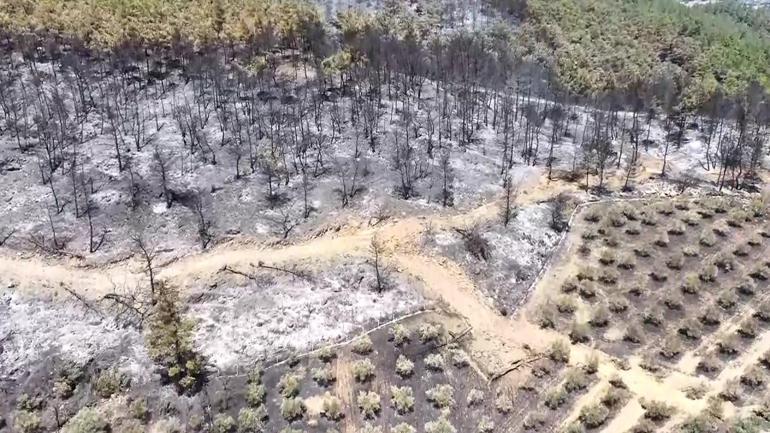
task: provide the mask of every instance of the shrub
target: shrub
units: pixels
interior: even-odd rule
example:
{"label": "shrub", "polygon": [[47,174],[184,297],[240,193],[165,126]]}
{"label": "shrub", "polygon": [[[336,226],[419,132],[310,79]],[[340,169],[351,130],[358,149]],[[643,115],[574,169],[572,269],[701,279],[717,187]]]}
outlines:
{"label": "shrub", "polygon": [[57,370],[54,382],[54,394],[61,399],[67,399],[72,396],[76,387],[83,377],[83,369],[78,365],[73,362],[64,362]]}
{"label": "shrub", "polygon": [[724,338],[716,342],[717,349],[719,353],[725,355],[729,356],[733,356],[737,355],[740,345],[737,339],[734,335],[729,335]]}
{"label": "shrub", "polygon": [[622,254],[617,261],[617,267],[621,269],[628,270],[634,269],[636,266],[636,260],[634,256],[629,254]]}
{"label": "shrub", "polygon": [[738,257],[744,257],[748,256],[749,252],[746,246],[738,246],[733,250],[733,254]]}
{"label": "shrub", "polygon": [[375,367],[371,361],[367,357],[366,359],[355,361],[352,366],[353,375],[356,380],[360,382],[365,382],[374,376]]}
{"label": "shrub", "polygon": [[380,396],[376,392],[368,391],[370,392],[363,391],[359,391],[357,398],[357,404],[362,413],[364,417],[368,419],[373,418],[379,413],[381,409]]}
{"label": "shrub", "polygon": [[564,431],[564,433],[585,433],[586,431],[582,424],[578,422],[574,422],[568,426],[567,427]]}
{"label": "shrub", "polygon": [[760,364],[762,365],[766,368],[770,369],[770,351],[768,351],[764,353],[760,359]]}
{"label": "shrub", "polygon": [[290,372],[286,372],[281,378],[278,385],[280,390],[283,397],[293,397],[299,394],[301,382],[301,377],[297,374]]}
{"label": "shrub", "polygon": [[323,398],[321,412],[322,415],[328,419],[333,421],[337,421],[341,419],[344,415],[343,406],[341,400],[337,397],[332,395],[328,392],[326,392]]}
{"label": "shrub", "polygon": [[722,309],[727,310],[732,310],[737,304],[737,298],[735,294],[731,291],[726,291],[721,294],[717,299],[717,303]]}
{"label": "shrub", "polygon": [[637,324],[632,324],[627,327],[622,340],[632,343],[637,344],[642,344],[644,337],[644,332]]}
{"label": "shrub", "polygon": [[732,402],[736,402],[740,400],[741,394],[739,383],[735,380],[731,380],[726,383],[723,388],[719,393],[719,397],[726,401]]}
{"label": "shrub", "polygon": [[399,414],[404,414],[413,410],[415,400],[412,388],[408,386],[399,387],[395,386],[391,386],[391,401],[393,406]]}
{"label": "shrub", "polygon": [[564,293],[570,293],[575,291],[578,287],[578,280],[574,277],[569,277],[562,283],[561,287],[561,291]]}
{"label": "shrub", "polygon": [[318,351],[318,357],[322,362],[327,363],[331,361],[336,357],[336,353],[331,347],[327,346],[322,348]]}
{"label": "shrub", "polygon": [[552,342],[548,350],[548,357],[555,362],[561,363],[565,363],[569,362],[570,352],[570,348],[569,344],[565,340],[557,339]]}
{"label": "shrub", "polygon": [[266,411],[263,409],[261,410],[249,408],[242,408],[238,414],[238,421],[237,419],[239,433],[260,433],[265,429],[264,420],[267,415]]}
{"label": "shrub", "polygon": [[425,424],[425,433],[456,433],[456,429],[452,425],[446,418],[442,417],[437,420],[429,422]]}
{"label": "shrub", "polygon": [[469,392],[467,398],[467,406],[474,406],[479,405],[484,402],[485,397],[484,392],[481,390],[473,388]]}
{"label": "shrub", "polygon": [[392,433],[416,433],[416,429],[410,425],[402,422],[402,423],[392,427],[391,430]]}
{"label": "shrub", "polygon": [[599,237],[599,233],[595,230],[591,229],[587,229],[581,234],[581,238],[585,241],[591,241],[596,239]]}
{"label": "shrub", "polygon": [[414,367],[414,363],[403,355],[399,355],[396,361],[396,373],[403,378],[409,377],[413,373]]}
{"label": "shrub", "polygon": [[608,247],[610,247],[614,248],[618,246],[620,242],[617,236],[613,234],[610,234],[605,237],[604,242]]}
{"label": "shrub", "polygon": [[576,275],[577,280],[581,282],[584,281],[595,281],[597,272],[595,268],[590,266],[581,266],[578,271]]}
{"label": "shrub", "polygon": [[638,236],[641,232],[641,228],[640,224],[636,223],[628,225],[625,229],[625,233],[632,236]]}
{"label": "shrub", "polygon": [[654,281],[659,282],[663,282],[667,281],[668,277],[668,275],[664,272],[660,270],[653,269],[649,274],[650,278]]}
{"label": "shrub", "polygon": [[644,311],[642,315],[642,319],[643,323],[651,326],[658,327],[663,323],[663,317],[661,313],[657,307],[650,307]]}
{"label": "shrub", "polygon": [[495,428],[495,424],[489,417],[485,416],[483,416],[479,422],[478,425],[477,429],[479,433],[489,433],[493,432]]}
{"label": "shrub", "polygon": [[352,351],[360,355],[366,355],[372,352],[373,348],[373,344],[370,337],[368,335],[364,335],[355,341],[352,346]]}
{"label": "shrub", "polygon": [[711,231],[705,230],[701,233],[701,234],[699,238],[699,243],[704,246],[707,247],[713,247],[716,243],[716,239],[715,235]]}
{"label": "shrub", "polygon": [[658,430],[658,426],[650,420],[646,419],[640,419],[636,425],[632,428],[631,433],[656,433]]}
{"label": "shrub", "polygon": [[661,401],[653,400],[640,399],[640,403],[645,411],[644,417],[657,422],[669,419],[675,411],[673,407]]}
{"label": "shrub", "polygon": [[129,408],[129,412],[132,418],[136,419],[143,423],[147,422],[150,417],[150,413],[147,407],[146,399],[142,398],[138,398],[130,402]]}
{"label": "shrub", "polygon": [[578,293],[582,298],[586,299],[590,299],[594,298],[597,294],[597,289],[596,284],[591,281],[584,281],[579,284]]}
{"label": "shrub", "polygon": [[627,389],[627,386],[622,379],[617,373],[614,373],[609,379],[608,381],[612,387],[622,389]]}
{"label": "shrub", "polygon": [[713,264],[706,264],[702,269],[699,274],[700,280],[704,282],[711,282],[715,281],[718,271],[717,267]]}
{"label": "shrub", "polygon": [[686,227],[684,223],[680,221],[675,220],[669,228],[667,232],[668,234],[672,235],[679,236],[683,235],[686,231]]}
{"label": "shrub", "polygon": [[538,412],[530,412],[525,418],[522,424],[525,430],[538,430],[545,425],[547,419],[545,414]]}
{"label": "shrub", "polygon": [[586,373],[590,375],[594,374],[598,371],[599,363],[599,358],[597,354],[593,352],[587,354],[584,363],[583,368]]}
{"label": "shrub", "polygon": [[424,359],[425,364],[427,369],[434,371],[442,371],[444,368],[444,359],[442,355],[438,353],[434,353],[427,355]]}
{"label": "shrub", "polygon": [[698,318],[703,325],[710,326],[718,326],[721,322],[721,314],[719,310],[713,306],[709,306],[700,314]]}
{"label": "shrub", "polygon": [[572,393],[577,391],[581,391],[587,388],[589,383],[589,379],[583,369],[577,368],[570,368],[565,375],[564,383],[563,385],[566,392]]}
{"label": "shrub", "polygon": [[770,275],[767,270],[761,267],[757,267],[748,275],[752,278],[756,280],[763,281],[767,281],[770,276]]}
{"label": "shrub", "polygon": [[754,314],[755,318],[763,322],[770,322],[770,301],[764,301],[758,306]]}
{"label": "shrub", "polygon": [[313,369],[312,372],[312,376],[313,380],[321,386],[328,386],[336,380],[336,374],[334,370],[330,367],[325,365],[321,367]]}
{"label": "shrub", "polygon": [[554,328],[556,323],[557,313],[556,309],[549,303],[544,305],[540,305],[537,310],[536,318],[538,325],[542,328]]}
{"label": "shrub", "polygon": [[245,399],[250,406],[255,407],[262,405],[264,401],[266,395],[266,391],[264,385],[257,383],[250,382],[252,383],[247,384],[245,395]]}
{"label": "shrub", "polygon": [[640,218],[640,220],[643,225],[650,226],[656,226],[658,223],[657,219],[654,215],[650,214],[642,214]]}
{"label": "shrub", "polygon": [[629,304],[627,300],[624,297],[615,295],[610,298],[608,302],[608,309],[613,313],[621,313],[627,311]]}
{"label": "shrub", "polygon": [[390,328],[389,333],[390,338],[396,346],[400,346],[404,344],[409,342],[411,337],[409,329],[404,325],[399,323]]}
{"label": "shrub", "polygon": [[683,309],[683,301],[682,297],[678,294],[674,292],[670,292],[663,297],[663,302],[666,307],[671,310],[679,311]]}
{"label": "shrub", "polygon": [[68,422],[63,430],[64,433],[108,433],[110,430],[110,426],[103,414],[94,408],[88,407],[84,407]]}
{"label": "shrub", "polygon": [[700,219],[698,214],[694,212],[688,212],[681,217],[681,221],[688,226],[692,227],[696,226],[700,224]]}
{"label": "shrub", "polygon": [[633,251],[637,257],[646,258],[651,256],[651,253],[649,248],[645,246],[641,245],[636,247],[635,247]]}
{"label": "shrub", "polygon": [[600,403],[610,409],[620,408],[627,395],[627,391],[622,388],[614,387],[610,387],[601,398]]}
{"label": "shrub", "polygon": [[706,373],[713,373],[721,369],[721,361],[717,357],[712,354],[708,354],[701,358],[696,367],[697,370]]}
{"label": "shrub", "polygon": [[701,284],[699,276],[696,274],[687,274],[685,277],[681,287],[682,292],[693,295],[699,293],[701,289]]}
{"label": "shrub", "polygon": [[365,423],[359,431],[359,433],[383,433],[382,427],[381,426],[373,425],[369,423]]}
{"label": "shrub", "polygon": [[740,379],[741,383],[748,387],[753,388],[758,388],[764,385],[765,381],[764,374],[759,368],[755,366],[751,366],[742,374]]}
{"label": "shrub", "polygon": [[579,417],[580,421],[588,428],[597,428],[605,423],[609,415],[609,411],[606,406],[599,404],[591,404],[591,405],[582,406]]}
{"label": "shrub", "polygon": [[585,323],[581,323],[576,321],[572,323],[569,334],[570,338],[573,343],[584,343],[590,341],[590,331],[588,325]]}
{"label": "shrub", "polygon": [[698,248],[691,246],[687,246],[682,248],[682,254],[686,257],[696,257],[700,255]]}
{"label": "shrub", "polygon": [[763,241],[761,237],[757,235],[753,235],[747,240],[747,244],[751,247],[757,247],[761,245]]}
{"label": "shrub", "polygon": [[659,351],[660,355],[665,358],[670,360],[675,358],[679,356],[682,352],[682,345],[679,339],[675,337],[671,336],[665,339],[662,346]]}
{"label": "shrub", "polygon": [[677,330],[678,333],[688,339],[695,340],[700,338],[702,334],[701,324],[696,319],[685,319],[679,326]]}
{"label": "shrub", "polygon": [[23,410],[15,412],[14,421],[14,425],[15,431],[22,433],[37,433],[42,431],[42,425],[41,420],[37,412]]}
{"label": "shrub", "polygon": [[301,398],[295,397],[283,397],[280,408],[282,417],[287,421],[291,421],[302,418],[305,412],[306,408],[304,402]]}
{"label": "shrub", "polygon": [[675,270],[681,270],[684,265],[684,255],[676,253],[669,257],[666,262],[666,266],[670,269]]}
{"label": "shrub", "polygon": [[742,337],[746,339],[755,339],[759,332],[759,327],[756,321],[752,318],[748,318],[741,323],[736,332]]}
{"label": "shrub", "polygon": [[470,360],[467,354],[459,348],[455,348],[450,350],[451,363],[457,368],[464,368],[470,366]]}
{"label": "shrub", "polygon": [[506,414],[510,413],[513,409],[513,403],[511,398],[509,394],[505,391],[499,390],[496,396],[495,403],[495,408],[498,412],[502,414]]}
{"label": "shrub", "polygon": [[658,247],[665,248],[669,246],[670,240],[667,233],[663,232],[657,236],[654,242],[654,245]]}
{"label": "shrub", "polygon": [[739,228],[743,226],[743,224],[747,222],[751,219],[749,214],[745,211],[739,208],[732,208],[728,214],[726,220],[726,224],[731,227],[735,227]]}
{"label": "shrub", "polygon": [[441,409],[450,407],[450,406],[454,405],[454,390],[452,386],[448,384],[441,384],[435,386],[428,390],[426,392],[427,399],[434,404],[434,406]]}
{"label": "shrub", "polygon": [[425,343],[437,340],[440,335],[441,331],[440,326],[435,324],[425,323],[420,326],[418,330],[419,338],[421,342]]}
{"label": "shrub", "polygon": [[602,216],[598,209],[594,208],[589,208],[591,209],[586,210],[584,217],[585,220],[592,223],[596,223],[602,220]]}
{"label": "shrub", "polygon": [[615,251],[609,249],[605,249],[600,253],[599,262],[604,265],[609,265],[615,263],[616,259],[617,259]]}
{"label": "shrub", "polygon": [[560,387],[559,387],[548,392],[545,396],[544,402],[545,406],[552,410],[556,410],[557,409],[566,403],[568,395],[564,389]]}
{"label": "shrub", "polygon": [[589,321],[590,324],[595,327],[602,327],[606,326],[609,322],[610,318],[610,313],[608,307],[603,303],[597,306],[594,310],[590,320]]}
{"label": "shrub", "polygon": [[619,274],[616,270],[607,268],[609,269],[603,269],[600,273],[598,279],[601,283],[608,284],[606,285],[616,284],[619,278]]}

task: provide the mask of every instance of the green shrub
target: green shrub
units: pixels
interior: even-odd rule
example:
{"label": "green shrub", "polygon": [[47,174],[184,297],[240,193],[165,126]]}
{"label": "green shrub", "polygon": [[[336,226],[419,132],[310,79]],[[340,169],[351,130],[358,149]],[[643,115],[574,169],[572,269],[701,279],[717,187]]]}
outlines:
{"label": "green shrub", "polygon": [[427,369],[434,371],[443,371],[444,367],[444,359],[442,355],[438,353],[432,353],[427,355],[424,359],[425,365]]}
{"label": "green shrub", "polygon": [[328,346],[321,348],[318,352],[317,356],[322,362],[327,363],[331,361],[336,357],[336,353],[332,347]]}
{"label": "green shrub", "polygon": [[446,418],[442,417],[437,420],[429,422],[425,424],[425,433],[456,433],[456,429],[452,425]]}
{"label": "green shrub", "polygon": [[363,391],[359,391],[357,398],[357,404],[362,413],[365,418],[370,419],[377,416],[381,409],[381,403],[380,396],[376,392],[368,391],[370,392]]}
{"label": "green shrub", "polygon": [[129,378],[124,374],[114,369],[109,369],[100,372],[96,378],[94,385],[94,389],[97,395],[102,398],[108,398],[116,394],[125,389],[129,386]]}
{"label": "green shrub", "polygon": [[330,367],[325,365],[326,366],[319,367],[312,370],[312,379],[316,382],[321,386],[328,386],[336,380],[336,374],[334,370]]}
{"label": "green shrub", "polygon": [[326,418],[333,421],[337,421],[341,419],[344,415],[343,406],[341,401],[338,397],[331,395],[328,391],[324,395],[322,403],[321,414]]}
{"label": "green shrub", "polygon": [[131,417],[141,422],[142,423],[146,423],[150,418],[150,413],[147,406],[146,400],[143,398],[138,398],[130,402],[129,407],[129,412]]}
{"label": "green shrub", "polygon": [[281,378],[278,385],[282,396],[287,398],[295,396],[299,394],[301,383],[301,376],[292,372],[286,372]]}
{"label": "green shrub", "polygon": [[239,411],[237,421],[239,433],[261,433],[265,430],[265,425],[264,421],[267,417],[267,413],[263,407],[258,408],[260,409],[248,408],[243,408]]}
{"label": "green shrub", "polygon": [[545,406],[552,410],[556,410],[567,402],[568,395],[564,389],[558,386],[557,388],[548,392],[545,397],[544,402]]}
{"label": "green shrub", "polygon": [[467,406],[471,407],[472,406],[480,405],[485,400],[485,395],[483,391],[475,388],[469,391],[467,398]]}
{"label": "green shrub", "polygon": [[701,288],[701,284],[699,276],[696,274],[689,274],[686,275],[682,284],[681,289],[684,293],[689,294],[696,294],[700,292]]}
{"label": "green shrub", "polygon": [[408,386],[396,387],[398,386],[391,386],[391,401],[393,406],[399,414],[404,414],[413,410],[415,401],[412,388]]}
{"label": "green shrub", "polygon": [[400,346],[404,344],[409,342],[411,338],[410,332],[408,328],[402,324],[399,323],[392,326],[389,331],[389,337],[393,342],[395,346]]}
{"label": "green shrub", "polygon": [[355,361],[352,366],[353,375],[356,380],[360,382],[365,382],[374,376],[375,367],[373,363],[367,357],[366,359],[360,360]]}
{"label": "green shrub", "polygon": [[73,362],[64,362],[57,370],[53,390],[55,395],[62,400],[67,399],[73,395],[75,389],[84,376],[82,367],[81,367]]}
{"label": "green shrub", "polygon": [[64,433],[108,433],[110,430],[110,426],[103,414],[94,408],[88,407],[84,407],[66,424],[63,430]]}
{"label": "green shrub", "polygon": [[590,404],[582,407],[579,416],[580,421],[588,428],[597,428],[605,423],[609,416],[609,411],[606,406],[599,404]]}
{"label": "green shrub", "polygon": [[416,429],[410,425],[402,422],[402,423],[392,427],[391,429],[391,433],[416,433]]}
{"label": "green shrub", "polygon": [[432,341],[436,341],[439,337],[441,333],[441,328],[439,324],[424,323],[419,327],[418,332],[419,338],[422,343],[427,343]]}
{"label": "green shrub", "polygon": [[41,419],[37,412],[22,410],[20,410],[15,413],[14,420],[14,426],[16,432],[23,433],[38,433],[43,431]]}
{"label": "green shrub", "polygon": [[264,385],[257,383],[251,382],[247,384],[245,394],[245,398],[248,404],[253,407],[257,407],[263,404],[266,395],[266,391]]}
{"label": "green shrub", "polygon": [[439,384],[426,391],[426,394],[428,401],[432,402],[434,406],[441,409],[450,407],[454,405],[454,390],[452,386],[448,384]]}
{"label": "green shrub", "polygon": [[397,358],[396,363],[396,373],[403,378],[409,377],[413,373],[414,367],[414,363],[402,354]]}
{"label": "green shrub", "polygon": [[283,397],[280,408],[282,417],[289,422],[302,418],[304,415],[306,408],[304,401],[298,397]]}
{"label": "green shrub", "polygon": [[372,352],[373,348],[373,344],[370,337],[368,335],[364,335],[356,340],[353,344],[351,350],[355,353],[362,355],[366,355]]}

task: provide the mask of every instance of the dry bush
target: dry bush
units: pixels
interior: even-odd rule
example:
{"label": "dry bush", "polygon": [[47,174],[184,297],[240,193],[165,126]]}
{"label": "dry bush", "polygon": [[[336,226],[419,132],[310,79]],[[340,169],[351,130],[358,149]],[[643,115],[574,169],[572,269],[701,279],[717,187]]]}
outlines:
{"label": "dry bush", "polygon": [[681,270],[685,263],[684,256],[680,253],[675,253],[669,257],[666,261],[666,265],[669,269],[676,270]]}
{"label": "dry bush", "polygon": [[627,299],[621,296],[617,295],[613,295],[608,301],[608,309],[613,313],[622,313],[628,310],[629,306]]}
{"label": "dry bush", "polygon": [[611,285],[617,283],[620,277],[619,273],[615,270],[610,268],[605,268],[599,273],[598,280],[602,283],[606,285]]}
{"label": "dry bush", "polygon": [[719,371],[722,367],[722,363],[713,353],[709,353],[699,360],[696,369],[701,372],[706,373],[713,373]]}
{"label": "dry bush", "polygon": [[646,309],[642,314],[642,319],[643,323],[651,326],[658,327],[663,323],[663,316],[658,306],[651,306]]}
{"label": "dry bush", "polygon": [[492,433],[495,428],[495,424],[488,416],[483,416],[479,422],[476,430],[480,433]]}
{"label": "dry bush", "polygon": [[596,297],[598,290],[596,284],[592,281],[582,281],[578,286],[578,293],[582,298],[587,299],[591,299]]}
{"label": "dry bush", "polygon": [[545,414],[538,412],[530,412],[525,418],[522,425],[525,430],[534,430],[536,431],[543,427],[546,424],[547,418]]}
{"label": "dry bush", "polygon": [[610,409],[615,409],[620,408],[628,395],[628,391],[622,388],[612,386],[608,388],[604,395],[601,398],[601,403],[605,406]]}
{"label": "dry bush", "polygon": [[426,343],[434,341],[437,341],[441,333],[441,326],[437,324],[425,323],[420,326],[418,330],[419,339],[422,343]]}
{"label": "dry bush", "polygon": [[506,414],[510,413],[513,409],[513,402],[508,392],[503,390],[499,390],[496,396],[495,401],[495,408],[498,412],[502,414]]}
{"label": "dry bush", "polygon": [[605,423],[609,416],[609,409],[605,406],[601,404],[591,404],[582,407],[579,416],[580,421],[588,428],[597,428]]}
{"label": "dry bush", "polygon": [[704,310],[698,317],[701,323],[707,326],[718,326],[721,322],[721,315],[720,310],[713,306],[708,306]]}
{"label": "dry bush", "polygon": [[675,220],[674,220],[669,228],[667,232],[670,235],[680,236],[686,233],[686,226],[683,222]]}
{"label": "dry bush", "polygon": [[699,339],[702,335],[702,329],[701,324],[697,320],[692,318],[688,318],[683,321],[677,328],[677,332],[684,337],[691,340],[695,340]]}
{"label": "dry bush", "polygon": [[576,277],[569,277],[562,283],[561,287],[561,291],[564,293],[571,293],[577,290],[578,286],[578,281]]}
{"label": "dry bush", "polygon": [[728,226],[724,220],[719,220],[714,223],[711,228],[712,228],[713,233],[721,237],[725,237],[729,234],[730,230],[729,226]]}
{"label": "dry bush", "polygon": [[735,335],[729,335],[716,342],[716,345],[718,353],[728,356],[733,356],[737,355],[740,348],[740,343]]}
{"label": "dry bush", "polygon": [[770,369],[770,350],[769,350],[762,355],[759,361],[761,365],[768,369]]}
{"label": "dry bush", "polygon": [[415,401],[412,388],[408,386],[396,387],[398,386],[391,386],[391,403],[398,413],[402,415],[413,410]]}
{"label": "dry bush", "polygon": [[326,392],[323,398],[321,411],[321,415],[328,419],[333,421],[337,421],[341,419],[344,415],[344,411],[342,401],[337,397],[332,395],[328,392]]}
{"label": "dry bush", "polygon": [[588,324],[580,322],[574,321],[570,327],[569,336],[573,343],[587,343],[590,339],[590,330]]}
{"label": "dry bush", "polygon": [[544,400],[544,405],[550,409],[554,411],[566,403],[568,396],[567,392],[561,387],[557,387],[546,394]]}
{"label": "dry bush", "polygon": [[654,281],[659,282],[664,282],[668,280],[668,274],[661,270],[653,269],[649,274],[650,278]]}
{"label": "dry bush", "polygon": [[747,244],[751,247],[755,247],[753,248],[760,246],[763,242],[763,238],[758,235],[753,235],[748,239]]}
{"label": "dry bush", "polygon": [[548,357],[555,362],[560,363],[565,363],[569,362],[570,354],[570,348],[569,344],[565,340],[557,339],[550,344],[548,351]]}
{"label": "dry bush", "polygon": [[706,230],[705,230],[700,234],[699,239],[699,243],[704,246],[707,247],[712,247],[715,245],[717,241],[715,236],[713,232]]}
{"label": "dry bush", "polygon": [[749,251],[748,247],[743,245],[739,245],[733,249],[733,254],[737,257],[745,257],[749,255]]}
{"label": "dry bush", "polygon": [[610,312],[607,306],[603,303],[600,303],[594,310],[589,321],[590,325],[596,327],[604,327],[608,325],[610,318]]}
{"label": "dry bush", "polygon": [[608,249],[604,249],[600,254],[599,261],[601,264],[605,265],[609,265],[614,264],[617,258],[617,254],[614,250]]}
{"label": "dry bush", "polygon": [[661,347],[659,353],[662,357],[666,359],[671,360],[678,357],[682,352],[682,344],[678,337],[670,336],[665,338]]}
{"label": "dry bush", "polygon": [[332,360],[336,358],[336,353],[332,347],[328,346],[322,348],[318,351],[317,355],[319,359],[320,360],[325,363],[331,362]]}
{"label": "dry bush", "polygon": [[629,254],[621,254],[617,261],[617,267],[621,269],[628,270],[634,269],[636,266],[636,259],[633,255]]}
{"label": "dry bush", "polygon": [[392,326],[389,331],[389,338],[395,346],[399,347],[406,343],[410,342],[411,336],[410,332],[407,327],[399,323]]}
{"label": "dry bush", "polygon": [[724,310],[730,311],[736,307],[738,300],[736,294],[732,291],[729,290],[722,293],[717,299],[717,305]]}
{"label": "dry bush", "polygon": [[741,399],[741,392],[739,383],[736,379],[726,382],[723,388],[719,393],[719,397],[724,400],[735,403]]}
{"label": "dry bush", "polygon": [[336,374],[334,369],[327,365],[323,366],[312,370],[311,375],[314,381],[320,386],[325,387],[333,383],[336,379]]}
{"label": "dry bush", "polygon": [[604,239],[604,244],[608,246],[608,247],[615,248],[619,246],[620,244],[620,240],[617,235],[613,234],[608,234]]}
{"label": "dry bush", "polygon": [[560,313],[565,314],[572,314],[576,311],[577,307],[577,303],[573,297],[567,295],[559,297],[555,303],[557,309]]}
{"label": "dry bush", "polygon": [[682,296],[675,292],[668,292],[663,298],[663,303],[668,309],[676,311],[680,311],[684,308]]}
{"label": "dry bush", "polygon": [[595,240],[599,238],[599,234],[596,230],[592,229],[587,229],[581,234],[581,238],[585,241],[591,241]]}
{"label": "dry bush", "polygon": [[654,241],[654,245],[661,248],[666,248],[670,245],[670,240],[668,234],[664,232],[658,235]]}
{"label": "dry bush", "polygon": [[655,215],[646,213],[640,213],[640,221],[643,225],[650,226],[656,226],[658,223],[657,217]]}
{"label": "dry bush", "polygon": [[286,372],[281,378],[278,385],[280,390],[283,397],[293,397],[298,395],[300,388],[301,380],[301,376],[292,372]]}
{"label": "dry bush", "polygon": [[706,264],[699,273],[699,277],[702,282],[714,282],[716,279],[718,271],[717,267],[713,264]]}
{"label": "dry bush", "polygon": [[588,222],[595,223],[601,221],[602,217],[602,215],[600,211],[594,207],[590,207],[592,208],[587,209],[584,215],[584,220]]}
{"label": "dry bush", "polygon": [[634,236],[638,236],[641,232],[641,225],[637,223],[633,223],[635,224],[631,224],[626,227],[624,232],[628,235]]}
{"label": "dry bush", "polygon": [[750,272],[749,276],[754,279],[760,281],[767,281],[770,277],[770,272],[764,267],[760,265],[756,267]]}
{"label": "dry bush", "polygon": [[631,433],[656,433],[658,430],[658,426],[650,420],[642,418],[644,419],[639,420],[637,424],[631,429]]}
{"label": "dry bush", "polygon": [[660,422],[668,419],[675,413],[675,408],[662,401],[652,400],[640,399],[640,403],[645,411],[644,417],[653,421]]}
{"label": "dry bush", "polygon": [[467,406],[471,407],[472,406],[477,406],[484,402],[485,396],[484,392],[481,390],[475,388],[470,390],[467,397]]}
{"label": "dry bush", "polygon": [[684,246],[682,250],[682,254],[686,257],[697,257],[701,254],[698,248],[693,246]]}
{"label": "dry bush", "polygon": [[740,378],[740,382],[747,387],[756,389],[763,386],[766,381],[764,372],[760,368],[756,366],[751,366],[742,374]]}
{"label": "dry bush", "polygon": [[267,412],[262,406],[258,409],[248,408],[243,408],[239,411],[237,421],[239,433],[259,433],[264,431],[265,425],[264,421],[267,417]]}
{"label": "dry bush", "polygon": [[594,352],[590,352],[592,353],[587,354],[582,367],[585,372],[590,375],[596,374],[598,371],[600,361],[599,356]]}
{"label": "dry bush", "polygon": [[647,258],[651,256],[651,249],[645,246],[641,245],[640,246],[636,246],[633,250],[636,256],[639,257],[643,258]]}
{"label": "dry bush", "polygon": [[290,421],[296,420],[303,417],[306,409],[304,402],[301,398],[295,397],[283,397],[280,408],[282,416],[285,420]]}
{"label": "dry bush", "polygon": [[644,340],[644,334],[643,330],[637,324],[632,324],[627,327],[625,332],[623,336],[624,341],[636,344],[641,344]]}
{"label": "dry bush", "polygon": [[587,388],[590,381],[584,370],[579,368],[570,368],[565,375],[563,386],[565,391],[571,393],[583,390]]}
{"label": "dry bush", "polygon": [[434,371],[444,371],[444,359],[442,355],[438,353],[432,353],[427,355],[424,359],[425,365],[427,369]]}
{"label": "dry bush", "polygon": [[685,277],[681,287],[682,292],[693,295],[698,294],[701,290],[701,282],[699,276],[696,274],[687,274]]}
{"label": "dry bush", "polygon": [[766,300],[759,304],[753,316],[757,319],[761,321],[766,323],[770,322],[770,301]]}
{"label": "dry bush", "polygon": [[555,328],[557,316],[558,313],[553,305],[549,303],[543,304],[538,307],[535,315],[536,321],[541,328],[547,329],[551,328]]}
{"label": "dry bush", "polygon": [[595,267],[589,266],[581,266],[577,272],[576,277],[579,282],[588,281],[593,281],[596,279],[597,271]]}
{"label": "dry bush", "polygon": [[752,318],[748,318],[742,322],[736,331],[742,338],[748,339],[752,339],[756,338],[759,332],[759,326],[757,322]]}
{"label": "dry bush", "polygon": [[435,421],[428,422],[424,425],[426,433],[456,433],[456,429],[452,425],[446,418],[442,417]]}

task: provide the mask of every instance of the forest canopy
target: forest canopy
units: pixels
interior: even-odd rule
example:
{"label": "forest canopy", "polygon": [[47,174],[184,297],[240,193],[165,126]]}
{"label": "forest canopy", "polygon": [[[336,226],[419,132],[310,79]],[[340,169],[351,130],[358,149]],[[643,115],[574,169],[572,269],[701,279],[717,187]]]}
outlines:
{"label": "forest canopy", "polygon": [[732,1],[703,6],[688,7],[675,0],[528,0],[527,17],[520,35],[534,57],[553,65],[564,86],[575,92],[585,94],[628,88],[663,73],[672,74],[684,90],[685,101],[691,106],[697,106],[718,91],[728,95],[741,94],[754,81],[770,89],[770,29],[767,11],[753,9]]}

